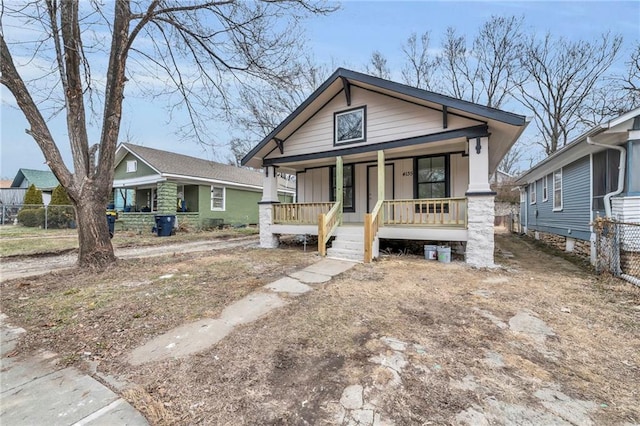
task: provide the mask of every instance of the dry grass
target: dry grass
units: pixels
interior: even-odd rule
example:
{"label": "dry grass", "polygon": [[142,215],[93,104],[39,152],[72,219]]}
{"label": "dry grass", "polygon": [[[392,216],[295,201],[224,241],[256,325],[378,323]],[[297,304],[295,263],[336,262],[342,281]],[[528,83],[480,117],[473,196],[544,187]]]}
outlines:
{"label": "dry grass", "polygon": [[[460,411],[494,400],[540,408],[535,391],[554,386],[570,397],[595,402],[599,408],[591,415],[596,425],[640,422],[637,402],[640,397],[640,289],[620,281],[596,279],[573,264],[540,251],[515,237],[499,236],[500,249],[514,253],[514,258],[497,259],[505,266],[497,270],[473,270],[460,263],[442,264],[408,256],[391,256],[369,265],[359,265],[310,293],[291,299],[288,305],[255,322],[239,328],[213,348],[183,359],[174,359],[132,367],[124,360],[130,349],[179,324],[215,315],[226,305],[265,284],[318,259],[297,250],[235,250],[214,255],[186,255],[173,258],[124,262],[99,276],[80,273],[9,282],[2,287],[2,310],[29,332],[18,349],[24,354],[43,346],[57,351],[79,365],[81,357],[100,361],[98,370],[136,384],[137,390],[124,395],[155,424],[332,424],[329,406],[339,400],[344,387],[354,383],[383,389],[377,405],[397,424],[452,424]],[[391,355],[379,338],[387,335],[424,348],[406,351],[409,364],[402,373],[402,387],[389,386],[390,372],[369,361],[372,356]],[[516,313],[527,310],[546,322],[557,335],[538,341],[497,326],[478,311],[488,312],[506,325]],[[488,353],[500,354],[504,367],[489,366],[486,360]],[[472,375],[473,389],[458,385]]]}

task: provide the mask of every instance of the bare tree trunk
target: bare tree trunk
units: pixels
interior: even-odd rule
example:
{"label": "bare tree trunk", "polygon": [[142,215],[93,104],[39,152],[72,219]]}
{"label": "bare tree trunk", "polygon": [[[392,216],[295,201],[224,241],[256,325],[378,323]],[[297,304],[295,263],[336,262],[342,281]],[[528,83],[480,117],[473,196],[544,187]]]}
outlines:
{"label": "bare tree trunk", "polygon": [[[78,234],[79,246],[78,265],[82,267],[89,267],[99,269],[115,262],[116,258],[114,254],[109,235],[105,207],[108,201],[96,193],[96,196],[85,195],[80,203],[73,202],[78,224]],[[87,192],[93,188],[88,187]]]}

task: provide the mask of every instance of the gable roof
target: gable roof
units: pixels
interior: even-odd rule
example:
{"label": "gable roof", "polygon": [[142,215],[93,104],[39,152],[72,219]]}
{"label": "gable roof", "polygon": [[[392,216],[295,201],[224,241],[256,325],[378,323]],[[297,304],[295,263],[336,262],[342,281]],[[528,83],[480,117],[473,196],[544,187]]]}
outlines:
{"label": "gable roof", "polygon": [[[263,172],[252,170],[167,151],[122,142],[116,153],[116,167],[125,157],[127,152],[131,153],[145,163],[160,175],[181,178],[200,180],[210,180],[242,185],[261,189],[263,185]],[[292,188],[290,183],[288,187],[281,181],[278,189],[292,191],[296,188]]]}
{"label": "gable roof", "polygon": [[297,129],[302,123],[319,110],[334,96],[352,85],[365,88],[374,88],[382,93],[393,94],[401,99],[459,114],[485,122],[491,120],[513,126],[520,126],[521,130],[515,133],[513,141],[517,139],[528,123],[526,117],[421,89],[342,68],[339,68],[281,123],[242,159],[241,164],[249,164],[254,167],[263,166],[255,160],[262,160],[272,147],[276,146],[275,139],[284,140],[294,132],[287,128]]}
{"label": "gable roof", "polygon": [[29,185],[34,184],[37,189],[44,190],[53,190],[59,183],[52,171],[48,170],[46,171],[20,168],[10,186],[14,188],[19,187],[25,179],[28,181]]}
{"label": "gable roof", "polygon": [[539,179],[548,174],[552,171],[571,163],[589,154],[601,151],[607,149],[603,147],[586,144],[589,137],[599,143],[604,143],[610,145],[619,145],[627,141],[629,130],[640,131],[640,108],[636,108],[588,130],[567,144],[559,150],[544,159],[518,177],[515,183],[518,185],[524,185]]}

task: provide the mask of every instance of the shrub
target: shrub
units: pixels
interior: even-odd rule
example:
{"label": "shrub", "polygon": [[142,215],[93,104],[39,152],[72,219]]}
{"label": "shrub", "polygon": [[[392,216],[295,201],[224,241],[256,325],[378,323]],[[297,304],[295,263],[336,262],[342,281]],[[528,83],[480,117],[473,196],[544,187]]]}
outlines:
{"label": "shrub", "polygon": [[41,206],[44,204],[43,201],[42,192],[36,188],[34,184],[31,184],[28,189],[25,195],[24,200],[24,204],[28,206],[27,209],[31,209],[31,206]]}
{"label": "shrub", "polygon": [[35,227],[44,226],[45,212],[44,208],[34,208],[30,209],[22,209],[18,214],[18,220],[23,226],[30,227]]}
{"label": "shrub", "polygon": [[61,229],[68,228],[71,221],[75,219],[74,211],[73,207],[69,206],[57,206],[49,204],[47,211],[47,227],[53,229]]}
{"label": "shrub", "polygon": [[65,189],[62,185],[59,185],[53,190],[50,204],[56,206],[62,206],[71,205],[71,202]]}

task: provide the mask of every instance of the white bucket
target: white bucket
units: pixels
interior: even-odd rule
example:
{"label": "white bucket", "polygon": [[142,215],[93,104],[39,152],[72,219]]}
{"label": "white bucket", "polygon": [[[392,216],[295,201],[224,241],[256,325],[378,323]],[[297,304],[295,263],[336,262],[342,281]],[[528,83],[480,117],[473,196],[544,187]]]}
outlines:
{"label": "white bucket", "polygon": [[424,255],[426,260],[437,260],[437,246],[433,245],[424,245]]}
{"label": "white bucket", "polygon": [[448,263],[452,262],[451,261],[451,248],[446,246],[437,246],[437,257],[439,262]]}

